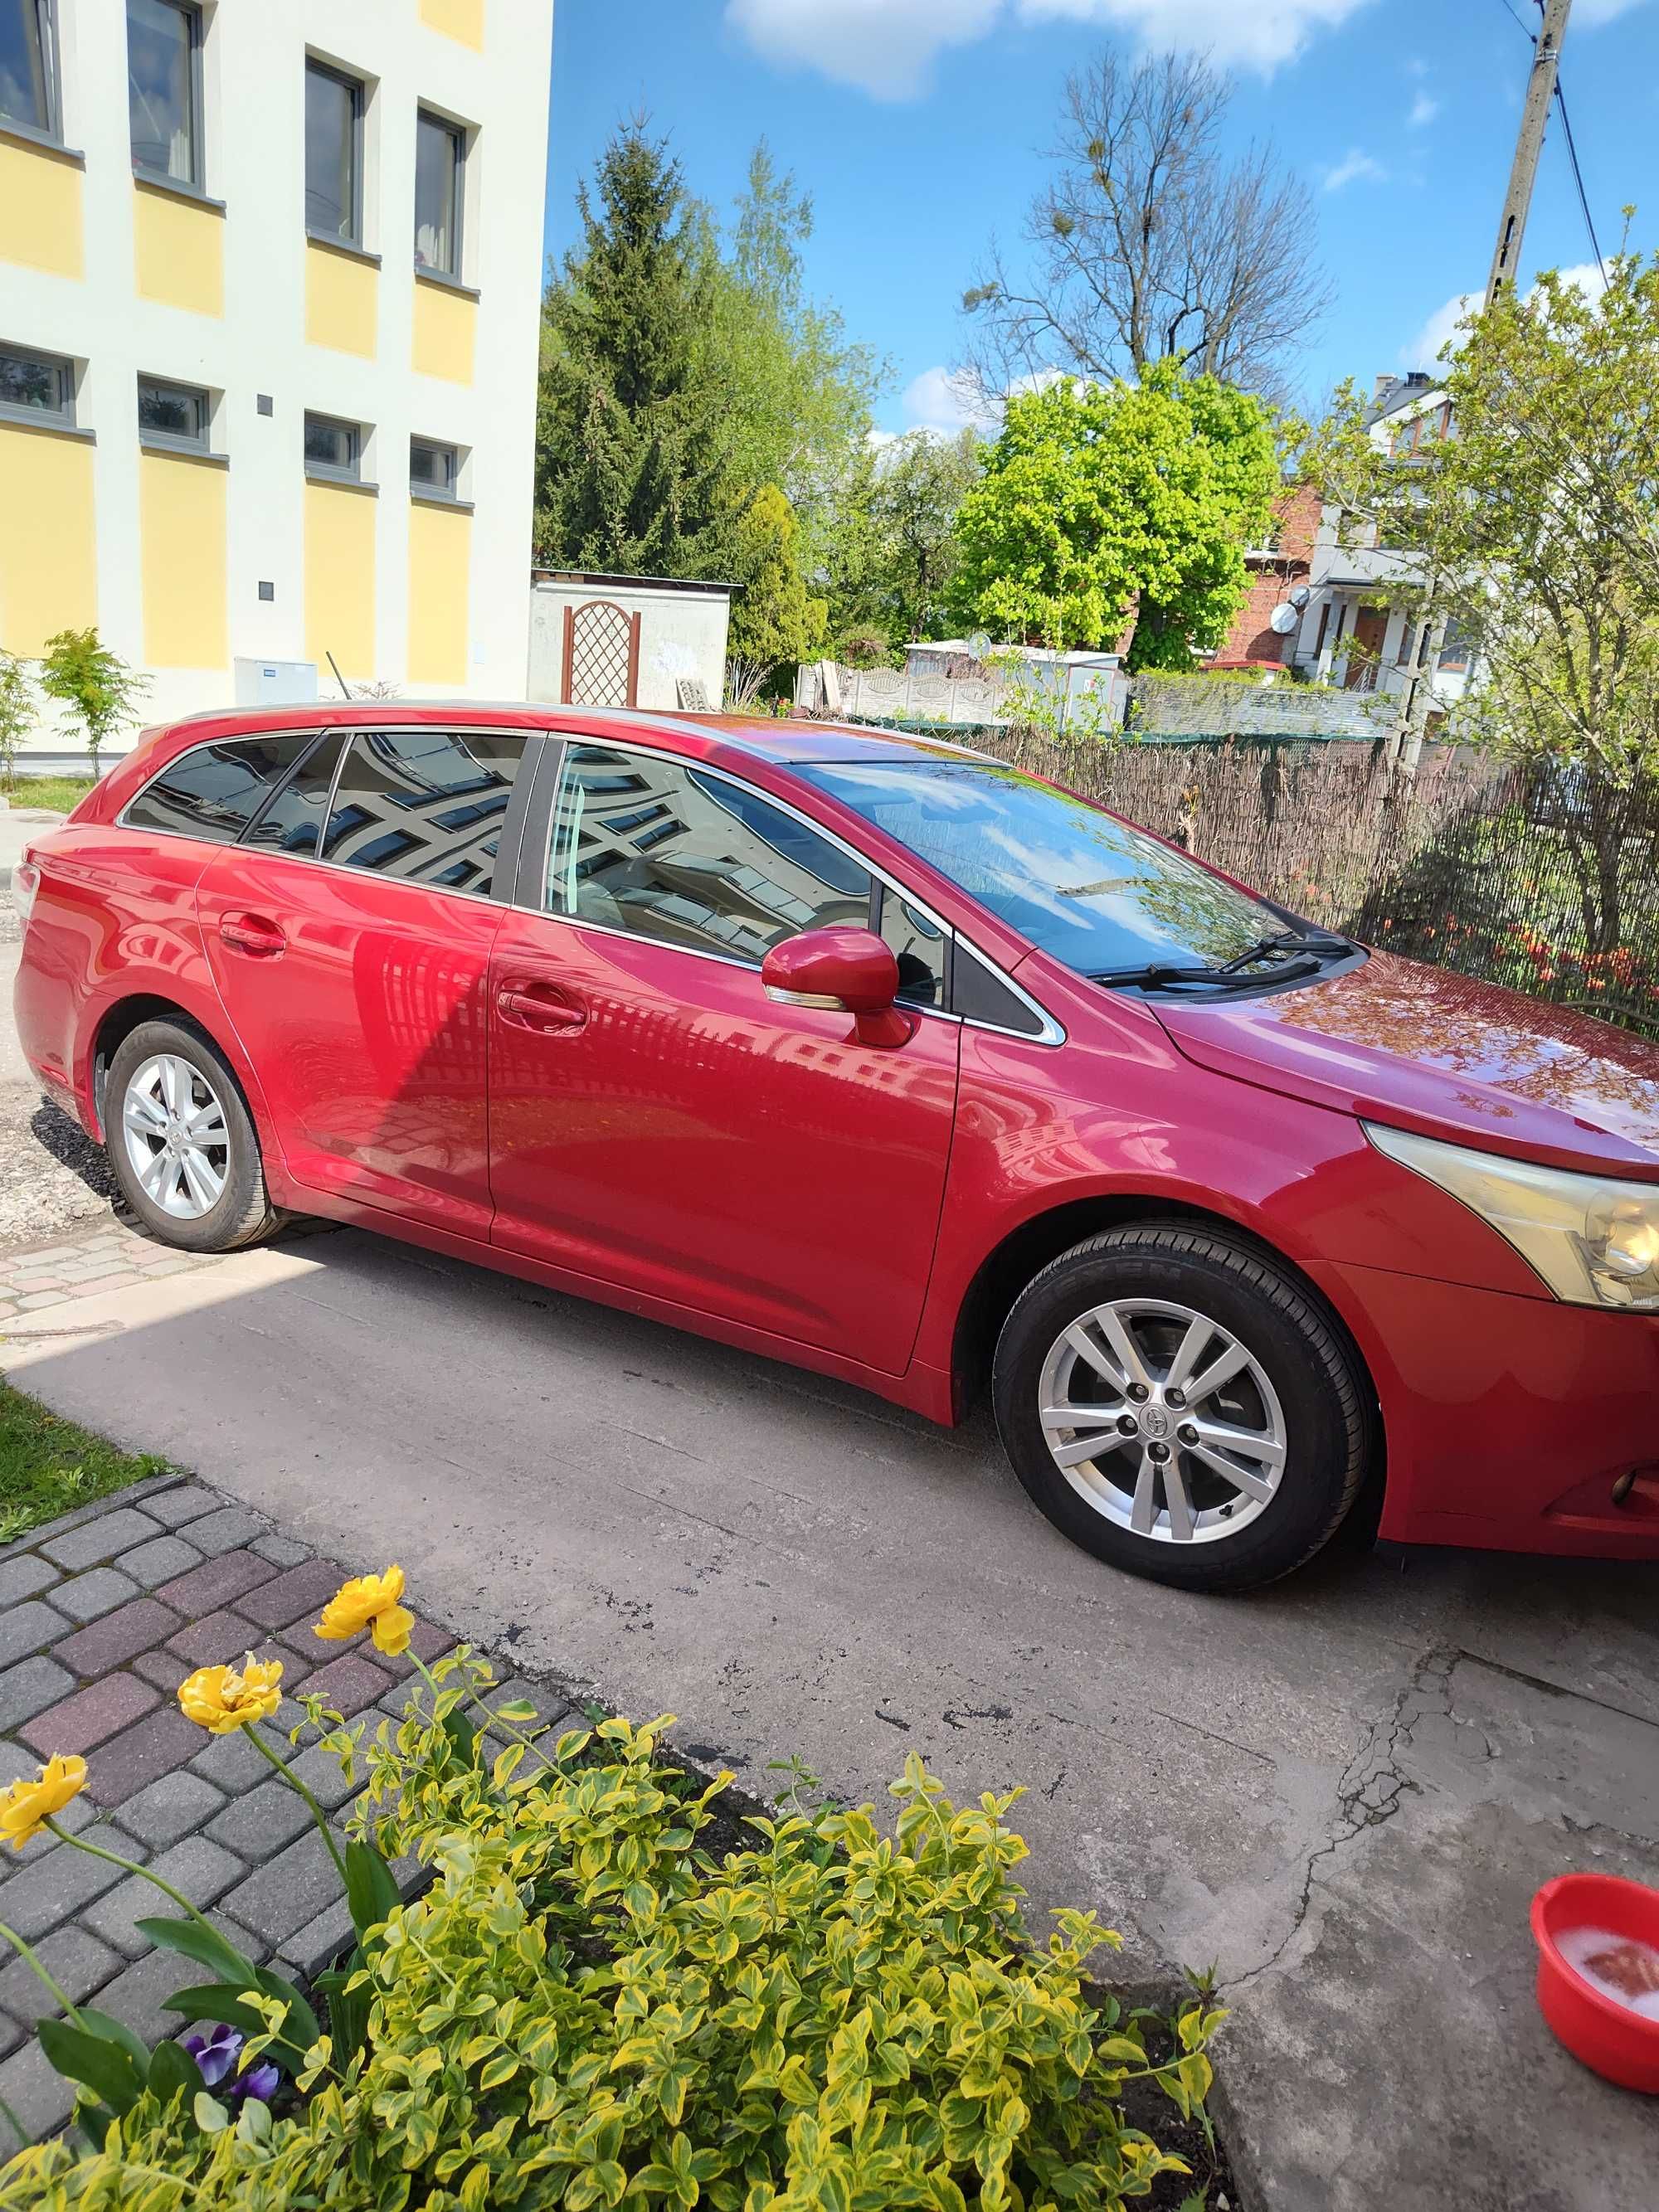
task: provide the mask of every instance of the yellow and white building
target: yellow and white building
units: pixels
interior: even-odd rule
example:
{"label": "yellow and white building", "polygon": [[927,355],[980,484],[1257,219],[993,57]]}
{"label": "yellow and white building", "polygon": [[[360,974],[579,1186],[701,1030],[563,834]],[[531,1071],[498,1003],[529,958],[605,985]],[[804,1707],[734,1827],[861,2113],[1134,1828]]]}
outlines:
{"label": "yellow and white building", "polygon": [[522,696],[526,683],[541,250],[553,0],[0,0],[0,647],[35,657],[53,632],[95,623],[106,644],[148,675],[147,720],[224,704],[339,694],[329,655],[346,681],[419,696]]}

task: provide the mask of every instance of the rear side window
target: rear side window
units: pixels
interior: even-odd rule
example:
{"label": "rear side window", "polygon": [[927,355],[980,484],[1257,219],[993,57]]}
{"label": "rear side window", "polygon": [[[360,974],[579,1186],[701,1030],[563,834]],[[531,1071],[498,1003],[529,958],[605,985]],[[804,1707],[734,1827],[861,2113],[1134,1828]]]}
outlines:
{"label": "rear side window", "polygon": [[340,775],[322,853],[330,861],[438,888],[488,896],[492,890],[501,834],[526,746],[523,737],[435,728],[360,733],[352,738]]}
{"label": "rear side window", "polygon": [[313,742],[315,732],[260,736],[194,747],[168,763],[128,805],[122,820],[129,826],[186,836],[212,842],[234,843],[271,793]]}
{"label": "rear side window", "polygon": [[343,735],[337,733],[323,739],[278,791],[243,840],[248,847],[295,857],[312,857],[317,853],[336,769],[345,742]]}

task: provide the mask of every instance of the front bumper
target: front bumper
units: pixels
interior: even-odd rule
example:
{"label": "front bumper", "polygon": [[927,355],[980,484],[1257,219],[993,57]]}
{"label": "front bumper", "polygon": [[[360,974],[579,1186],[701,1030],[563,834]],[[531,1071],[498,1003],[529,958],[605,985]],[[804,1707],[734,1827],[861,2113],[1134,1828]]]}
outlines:
{"label": "front bumper", "polygon": [[1317,1271],[1326,1293],[1352,1328],[1377,1387],[1386,1435],[1389,1474],[1380,1534],[1395,1540],[1561,1554],[1659,1559],[1659,1317],[1616,1313],[1546,1299],[1484,1291],[1364,1267],[1329,1266]]}

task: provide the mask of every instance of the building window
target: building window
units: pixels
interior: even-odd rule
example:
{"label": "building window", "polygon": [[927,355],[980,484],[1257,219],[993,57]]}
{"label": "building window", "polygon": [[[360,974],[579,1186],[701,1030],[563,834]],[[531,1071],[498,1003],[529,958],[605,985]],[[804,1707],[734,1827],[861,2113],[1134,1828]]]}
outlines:
{"label": "building window", "polygon": [[201,16],[198,9],[182,0],[127,0],[128,82],[132,165],[137,172],[197,186],[201,185]]}
{"label": "building window", "polygon": [[428,496],[454,499],[458,495],[459,458],[457,447],[416,437],[411,438],[410,469],[411,488]]}
{"label": "building window", "polygon": [[353,482],[361,480],[362,441],[360,425],[307,411],[304,422],[304,458],[307,475],[334,480]]}
{"label": "building window", "polygon": [[56,83],[54,27],[52,0],[0,0],[0,119],[55,137],[60,134]]}
{"label": "building window", "polygon": [[459,277],[460,271],[460,232],[465,135],[459,128],[422,109],[417,114],[415,207],[415,264],[417,270],[428,270]]}
{"label": "building window", "polygon": [[0,345],[0,414],[32,420],[44,419],[72,427],[75,418],[74,398],[75,380],[72,362],[55,355]]}
{"label": "building window", "polygon": [[362,243],[362,149],[364,94],[362,83],[313,59],[306,64],[306,226],[310,234],[326,240],[359,246]]}
{"label": "building window", "polygon": [[208,392],[198,387],[143,377],[138,380],[138,419],[141,441],[196,451],[207,451],[211,409]]}

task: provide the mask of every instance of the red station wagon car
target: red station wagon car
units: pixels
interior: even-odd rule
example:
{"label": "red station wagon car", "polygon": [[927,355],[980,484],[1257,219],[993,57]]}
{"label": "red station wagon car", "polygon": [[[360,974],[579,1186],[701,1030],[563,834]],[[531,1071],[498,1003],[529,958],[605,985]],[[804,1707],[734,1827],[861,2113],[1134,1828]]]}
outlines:
{"label": "red station wagon car", "polygon": [[213,714],[151,732],[15,872],[26,923],[15,1012],[27,1056],[52,1095],[103,1144],[131,1207],[155,1236],[193,1251],[246,1246],[290,1211],[354,1222],[840,1377],[948,1424],[986,1382],[1018,1479],[1061,1531],[1107,1561],[1191,1589],[1237,1590],[1296,1569],[1351,1518],[1395,1540],[1659,1559],[1659,1048],[1617,1030],[1324,933],[1115,816],[1001,763],[948,744],[827,726],[535,708],[374,705]]}

